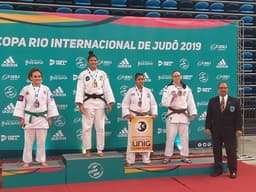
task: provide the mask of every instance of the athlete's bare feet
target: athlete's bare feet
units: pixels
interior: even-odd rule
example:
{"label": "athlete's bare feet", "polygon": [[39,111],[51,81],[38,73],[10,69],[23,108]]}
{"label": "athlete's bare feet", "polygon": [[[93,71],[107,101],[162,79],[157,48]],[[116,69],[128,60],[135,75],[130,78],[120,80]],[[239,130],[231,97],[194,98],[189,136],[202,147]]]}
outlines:
{"label": "athlete's bare feet", "polygon": [[30,166],[29,163],[24,163],[22,167],[23,168],[28,168]]}
{"label": "athlete's bare feet", "polygon": [[42,162],[41,165],[43,167],[47,167],[49,165],[45,162]]}

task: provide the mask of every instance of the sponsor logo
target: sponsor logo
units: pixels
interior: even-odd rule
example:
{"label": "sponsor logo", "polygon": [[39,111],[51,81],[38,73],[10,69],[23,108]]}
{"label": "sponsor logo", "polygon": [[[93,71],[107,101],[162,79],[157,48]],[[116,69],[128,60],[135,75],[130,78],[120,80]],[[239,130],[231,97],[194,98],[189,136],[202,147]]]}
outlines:
{"label": "sponsor logo", "polygon": [[152,66],[153,64],[153,62],[151,61],[138,61],[137,64],[139,66]]}
{"label": "sponsor logo", "polygon": [[54,118],[54,123],[56,127],[62,127],[66,124],[66,120],[65,120],[64,116],[60,115],[59,116]]}
{"label": "sponsor logo", "polygon": [[117,120],[118,124],[120,122],[127,121],[127,119],[120,117],[118,117]]}
{"label": "sponsor logo", "polygon": [[59,110],[66,110],[68,108],[68,104],[57,104],[58,111]]}
{"label": "sponsor logo", "polygon": [[164,112],[161,114],[161,118],[164,123],[166,118],[167,112]]}
{"label": "sponsor logo", "polygon": [[15,81],[20,79],[20,75],[10,74],[6,74],[2,75],[2,80],[8,80]]}
{"label": "sponsor logo", "polygon": [[201,102],[197,102],[197,105],[198,107],[203,106],[207,106],[208,105],[208,101],[199,101]]}
{"label": "sponsor logo", "polygon": [[105,114],[105,124],[111,124],[111,122],[107,116]]}
{"label": "sponsor logo", "polygon": [[82,69],[86,68],[87,64],[87,62],[86,58],[82,57],[77,57],[75,60],[75,64],[77,68]]}
{"label": "sponsor logo", "polygon": [[207,113],[206,112],[205,110],[199,117],[198,120],[201,121],[205,121]]}
{"label": "sponsor logo", "polygon": [[204,132],[205,129],[206,128],[202,126],[197,128],[197,132]]}
{"label": "sponsor logo", "polygon": [[147,73],[145,71],[144,76],[145,83],[146,82],[151,82],[151,79]]}
{"label": "sponsor logo", "polygon": [[128,137],[128,130],[125,126],[125,128],[121,129],[118,134],[117,137],[120,138],[124,137]]}
{"label": "sponsor logo", "polygon": [[218,74],[216,77],[217,80],[226,80],[230,79],[230,75]]}
{"label": "sponsor logo", "polygon": [[25,61],[25,65],[40,65],[44,64],[43,60],[37,59],[26,59]]}
{"label": "sponsor logo", "polygon": [[53,91],[53,96],[58,97],[65,97],[66,95],[66,94],[60,86],[59,86],[54,90]]}
{"label": "sponsor logo", "polygon": [[125,96],[125,94],[126,94],[128,90],[128,86],[124,85],[123,84],[120,88],[120,92],[121,96]]}
{"label": "sponsor logo", "polygon": [[62,141],[67,139],[66,136],[64,136],[63,132],[60,130],[58,130],[53,136],[52,134],[51,140],[54,141]]}
{"label": "sponsor logo", "polygon": [[158,67],[164,66],[168,67],[173,65],[174,62],[172,61],[168,61],[158,60],[157,63],[158,63]]}
{"label": "sponsor logo", "polygon": [[187,59],[183,58],[182,59],[181,58],[179,62],[180,64],[180,68],[185,70],[189,68],[190,66],[190,65]]}
{"label": "sponsor logo", "polygon": [[212,91],[212,88],[204,87],[197,87],[197,93],[208,93]]}
{"label": "sponsor logo", "polygon": [[82,131],[83,133],[82,129],[78,129],[77,131],[76,129],[76,136],[78,140],[82,140]]}
{"label": "sponsor logo", "polygon": [[182,75],[182,79],[187,80],[191,80],[193,77],[193,75]]}
{"label": "sponsor logo", "polygon": [[14,126],[19,125],[19,120],[4,120],[6,121],[1,121],[1,127],[10,126]]}
{"label": "sponsor logo", "polygon": [[1,67],[18,67],[18,65],[15,61],[12,56],[9,56],[9,57],[5,59],[1,65]]}
{"label": "sponsor logo", "polygon": [[4,88],[4,93],[6,97],[11,99],[15,97],[16,97],[17,93],[17,92],[15,88],[16,87],[10,86],[8,86]]}
{"label": "sponsor logo", "polygon": [[217,50],[218,51],[225,51],[227,48],[227,44],[213,44],[210,46],[210,50],[213,51]]}
{"label": "sponsor logo", "polygon": [[205,67],[209,67],[211,65],[211,61],[198,61],[197,64],[197,66],[201,67],[199,66]]}
{"label": "sponsor logo", "polygon": [[78,80],[79,76],[80,75],[74,74],[73,75],[73,81],[74,81]]}
{"label": "sponsor logo", "polygon": [[118,68],[131,68],[132,67],[129,62],[127,58],[125,58],[119,63]]}
{"label": "sponsor logo", "polygon": [[63,60],[49,59],[49,66],[55,66],[53,65],[60,66],[66,66],[68,61],[67,60]]}
{"label": "sponsor logo", "polygon": [[225,60],[223,59],[222,59],[217,63],[216,68],[228,68],[228,65],[227,65]]}
{"label": "sponsor logo", "polygon": [[171,75],[159,75],[158,78],[158,80],[170,80],[171,79]]}
{"label": "sponsor logo", "polygon": [[119,102],[116,104],[117,108],[117,109],[121,109],[122,105],[123,104]]}
{"label": "sponsor logo", "polygon": [[166,134],[166,129],[164,128],[157,128],[157,132],[158,136],[160,134]]}
{"label": "sponsor logo", "polygon": [[163,95],[164,89],[164,88],[160,90],[158,94],[159,95]]}
{"label": "sponsor logo", "polygon": [[208,74],[204,72],[201,72],[199,75],[199,81],[203,83],[209,82],[208,81]]}
{"label": "sponsor logo", "polygon": [[117,80],[129,81],[133,79],[134,78],[130,75],[118,75],[117,78]]}
{"label": "sponsor logo", "polygon": [[2,111],[3,114],[9,113],[13,113],[14,111],[15,106],[13,105],[15,104],[11,103],[5,107]]}
{"label": "sponsor logo", "polygon": [[18,141],[20,137],[20,135],[1,135],[1,142],[10,141]]}
{"label": "sponsor logo", "polygon": [[205,148],[213,146],[211,145],[213,144],[209,141],[210,142],[199,142],[197,143],[197,147],[201,148]]}
{"label": "sponsor logo", "polygon": [[81,117],[75,117],[77,118],[73,119],[73,122],[74,124],[79,123],[82,121]]}
{"label": "sponsor logo", "polygon": [[110,131],[105,131],[105,136],[108,137],[112,135],[112,132]]}
{"label": "sponsor logo", "polygon": [[56,81],[61,80],[66,80],[69,78],[65,75],[50,75],[49,77],[49,81],[58,80]]}
{"label": "sponsor logo", "polygon": [[94,162],[90,164],[89,163],[88,169],[88,173],[89,177],[93,178],[94,179],[98,179],[103,175],[104,171],[104,170],[103,166],[99,163]]}
{"label": "sponsor logo", "polygon": [[99,60],[97,65],[110,66],[112,63],[112,61],[108,60]]}

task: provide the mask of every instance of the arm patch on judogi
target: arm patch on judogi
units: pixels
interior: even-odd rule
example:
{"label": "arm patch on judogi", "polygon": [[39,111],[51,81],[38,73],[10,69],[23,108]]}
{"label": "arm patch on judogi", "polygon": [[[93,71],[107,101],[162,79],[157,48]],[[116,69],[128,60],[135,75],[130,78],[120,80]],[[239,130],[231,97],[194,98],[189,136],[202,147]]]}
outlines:
{"label": "arm patch on judogi", "polygon": [[18,100],[19,101],[23,102],[22,101],[24,100],[24,96],[23,95],[19,95]]}

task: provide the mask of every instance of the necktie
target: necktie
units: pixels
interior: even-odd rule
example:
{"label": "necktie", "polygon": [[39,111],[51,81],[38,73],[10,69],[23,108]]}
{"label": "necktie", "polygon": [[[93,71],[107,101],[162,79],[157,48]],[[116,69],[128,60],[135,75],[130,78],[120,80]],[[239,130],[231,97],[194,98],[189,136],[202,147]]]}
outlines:
{"label": "necktie", "polygon": [[221,97],[221,101],[220,106],[221,112],[223,112],[225,108],[225,104],[224,97]]}

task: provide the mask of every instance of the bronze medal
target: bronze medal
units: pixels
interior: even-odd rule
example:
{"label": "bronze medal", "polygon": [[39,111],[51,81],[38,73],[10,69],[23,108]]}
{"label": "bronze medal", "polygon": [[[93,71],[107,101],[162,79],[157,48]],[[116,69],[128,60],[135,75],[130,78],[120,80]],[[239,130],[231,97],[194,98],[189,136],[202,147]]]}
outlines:
{"label": "bronze medal", "polygon": [[33,106],[36,108],[39,108],[40,104],[38,100],[36,99],[34,103],[33,102]]}
{"label": "bronze medal", "polygon": [[140,107],[142,106],[142,102],[140,100],[138,103],[139,108]]}

